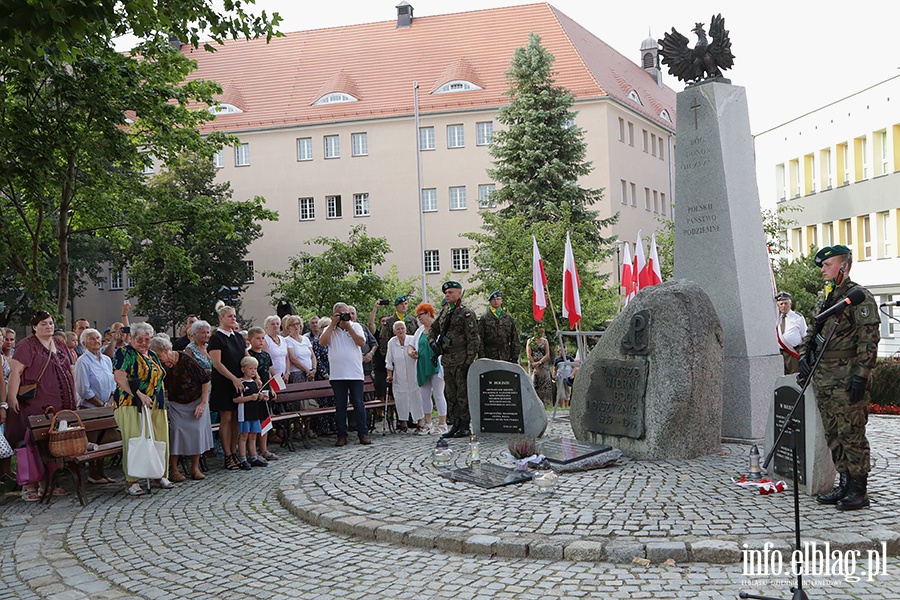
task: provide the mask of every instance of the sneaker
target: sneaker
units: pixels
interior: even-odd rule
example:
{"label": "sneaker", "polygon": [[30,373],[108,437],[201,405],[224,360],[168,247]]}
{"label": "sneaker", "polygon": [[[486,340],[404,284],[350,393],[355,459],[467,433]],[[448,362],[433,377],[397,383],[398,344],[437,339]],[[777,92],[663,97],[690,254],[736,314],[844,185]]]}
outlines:
{"label": "sneaker", "polygon": [[268,467],[270,464],[258,456],[252,456],[249,460],[249,464],[253,467]]}
{"label": "sneaker", "polygon": [[146,493],[142,488],[139,483],[135,482],[130,485],[126,487],[126,494],[130,496],[140,496]]}
{"label": "sneaker", "polygon": [[252,467],[246,459],[247,458],[242,458],[239,464],[239,469],[247,471],[252,470]]}

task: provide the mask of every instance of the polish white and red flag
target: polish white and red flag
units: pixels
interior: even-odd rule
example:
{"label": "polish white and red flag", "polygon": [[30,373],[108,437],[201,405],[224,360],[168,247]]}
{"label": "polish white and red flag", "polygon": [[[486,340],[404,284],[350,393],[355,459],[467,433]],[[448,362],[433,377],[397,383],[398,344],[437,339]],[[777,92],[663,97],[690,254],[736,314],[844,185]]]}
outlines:
{"label": "polish white and red flag", "polygon": [[620,285],[624,288],[625,302],[626,305],[634,296],[633,266],[629,243],[625,241]]}
{"label": "polish white and red flag", "polygon": [[567,231],[567,237],[565,249],[564,269],[563,278],[563,302],[562,315],[569,320],[570,329],[574,329],[581,317],[581,308],[579,291],[580,281],[574,259],[569,233]]}
{"label": "polish white and red flag", "polygon": [[281,375],[277,374],[271,378],[263,388],[269,387],[273,392],[279,392],[285,389],[286,385]]}
{"label": "polish white and red flag", "polygon": [[547,282],[543,264],[536,241],[536,238],[533,236],[533,316],[536,321],[542,321],[543,316],[547,303],[545,287]]}
{"label": "polish white and red flag", "polygon": [[633,290],[635,294],[648,285],[646,269],[646,263],[641,235],[641,231],[638,231],[637,238],[635,245],[633,265],[633,271],[632,275],[634,284]]}
{"label": "polish white and red flag", "polygon": [[[795,358],[799,358],[799,353],[784,341],[780,327],[783,316],[779,310],[777,301],[775,301],[775,327],[776,335],[779,347],[787,352]],[[766,249],[769,254],[770,279],[772,287],[773,299],[778,295],[777,284],[774,276],[773,261],[769,248]]]}
{"label": "polish white and red flag", "polygon": [[649,259],[645,268],[647,272],[645,279],[647,281],[646,286],[652,286],[661,283],[661,273],[656,242],[654,233],[652,237]]}

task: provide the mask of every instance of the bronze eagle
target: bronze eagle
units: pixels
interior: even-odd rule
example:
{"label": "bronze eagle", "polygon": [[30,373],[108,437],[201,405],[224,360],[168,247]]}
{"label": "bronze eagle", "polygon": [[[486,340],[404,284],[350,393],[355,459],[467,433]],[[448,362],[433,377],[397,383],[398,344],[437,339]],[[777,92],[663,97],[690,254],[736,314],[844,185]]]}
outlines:
{"label": "bronze eagle", "polygon": [[671,33],[665,33],[663,38],[659,40],[662,63],[669,67],[669,73],[679,79],[688,83],[694,83],[707,79],[722,77],[722,69],[730,69],[734,62],[728,30],[724,28],[724,18],[719,14],[711,17],[709,34],[712,39],[710,43],[702,23],[697,23],[692,32],[697,35],[698,41],[694,48],[688,48],[688,39],[673,28]]}

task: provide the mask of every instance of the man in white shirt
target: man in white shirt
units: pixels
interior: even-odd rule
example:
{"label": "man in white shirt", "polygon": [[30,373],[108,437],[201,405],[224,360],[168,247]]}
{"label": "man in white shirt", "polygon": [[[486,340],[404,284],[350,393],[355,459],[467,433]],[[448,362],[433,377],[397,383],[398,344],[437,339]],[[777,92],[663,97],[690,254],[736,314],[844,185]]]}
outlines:
{"label": "man in white shirt", "polygon": [[[807,324],[803,316],[791,310],[792,302],[792,296],[786,292],[781,292],[776,296],[776,300],[780,314],[778,326],[780,337],[784,344],[795,352],[807,333]],[[799,373],[799,359],[783,348],[781,352],[784,360],[784,375]]]}
{"label": "man in white shirt", "polygon": [[334,392],[335,404],[335,415],[338,434],[336,446],[345,446],[349,435],[347,419],[348,397],[354,408],[354,419],[360,444],[367,445],[373,442],[368,434],[366,410],[364,404],[364,374],[362,362],[361,348],[366,342],[366,337],[360,324],[352,321],[349,306],[344,303],[338,303],[334,305],[332,321],[322,333],[319,340],[320,345],[329,348],[330,375],[329,381]]}

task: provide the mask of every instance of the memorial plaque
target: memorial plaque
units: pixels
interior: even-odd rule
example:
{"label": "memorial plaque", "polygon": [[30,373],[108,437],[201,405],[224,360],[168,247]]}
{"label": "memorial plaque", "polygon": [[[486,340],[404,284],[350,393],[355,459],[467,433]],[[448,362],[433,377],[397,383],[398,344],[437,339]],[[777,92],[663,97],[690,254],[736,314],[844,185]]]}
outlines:
{"label": "memorial plaque", "polygon": [[480,431],[487,433],[524,433],[524,414],[522,401],[521,382],[521,374],[511,371],[492,370],[479,375],[480,412]]}
{"label": "memorial plaque", "polygon": [[567,464],[612,450],[611,446],[605,445],[593,444],[566,437],[562,437],[540,442],[540,453],[543,454],[548,461],[555,464]]}
{"label": "memorial plaque", "polygon": [[[792,448],[796,448],[797,452],[798,472],[798,483],[806,485],[806,447],[804,415],[805,416],[804,398],[800,398],[798,406],[792,418],[793,428],[786,432],[776,447],[773,459],[774,472],[786,478],[793,476],[792,463]],[[774,425],[774,435],[777,436],[783,426],[797,398],[797,391],[792,387],[784,386],[775,390]],[[796,436],[796,447],[794,443],[794,436]]]}
{"label": "memorial plaque", "polygon": [[639,439],[645,434],[644,399],[646,388],[648,363],[644,360],[625,360],[601,359],[591,379],[586,397],[583,418],[583,427],[590,432],[622,436]]}
{"label": "memorial plaque", "polygon": [[514,469],[488,463],[483,463],[476,466],[471,466],[442,473],[441,476],[456,481],[470,483],[483,488],[494,488],[512,484],[516,484],[528,481],[532,478],[532,473],[525,471],[518,471]]}

